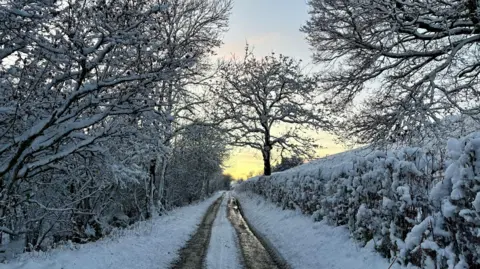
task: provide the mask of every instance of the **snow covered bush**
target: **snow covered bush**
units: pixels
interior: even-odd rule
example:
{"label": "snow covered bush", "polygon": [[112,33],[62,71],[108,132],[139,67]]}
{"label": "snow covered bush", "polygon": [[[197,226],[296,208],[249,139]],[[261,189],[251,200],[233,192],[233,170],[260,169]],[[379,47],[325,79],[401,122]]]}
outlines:
{"label": "snow covered bush", "polygon": [[447,149],[446,160],[443,160],[444,152],[435,151],[430,148],[403,148],[385,151],[362,149],[330,156],[283,172],[275,173],[268,177],[263,176],[250,179],[239,186],[240,190],[252,191],[262,195],[284,208],[300,210],[306,214],[311,214],[315,220],[324,220],[333,225],[346,225],[354,238],[363,244],[368,243],[385,256],[403,264],[408,264],[429,268],[466,268],[480,265],[479,233],[480,182],[478,174],[480,170],[480,134],[475,133],[458,140],[449,140]]}
{"label": "snow covered bush", "polygon": [[407,237],[407,250],[414,248],[420,248],[426,252],[427,257],[425,262],[437,266],[436,268],[471,268],[475,266],[480,266],[480,174],[480,133],[473,133],[460,139],[450,139],[447,144],[447,157],[445,173],[443,180],[437,183],[430,192],[430,201],[435,211],[430,220],[428,228],[422,223],[414,227]]}

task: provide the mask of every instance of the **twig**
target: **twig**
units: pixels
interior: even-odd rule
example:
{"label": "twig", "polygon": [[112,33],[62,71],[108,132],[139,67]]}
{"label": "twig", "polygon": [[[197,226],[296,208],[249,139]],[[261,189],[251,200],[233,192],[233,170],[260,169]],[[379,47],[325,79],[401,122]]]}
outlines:
{"label": "twig", "polygon": [[389,269],[391,269],[393,265],[397,259],[397,256],[395,256],[394,260],[393,260],[388,268]]}

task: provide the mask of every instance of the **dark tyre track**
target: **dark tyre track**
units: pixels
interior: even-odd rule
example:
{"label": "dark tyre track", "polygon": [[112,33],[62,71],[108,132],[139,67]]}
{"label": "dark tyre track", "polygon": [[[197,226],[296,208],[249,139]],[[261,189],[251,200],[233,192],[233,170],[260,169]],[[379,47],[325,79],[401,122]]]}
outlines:
{"label": "dark tyre track", "polygon": [[208,209],[199,226],[197,230],[190,240],[187,242],[186,246],[181,249],[179,257],[176,262],[172,265],[171,269],[197,269],[204,268],[204,262],[210,240],[212,227],[222,200],[225,196],[223,195],[215,201]]}
{"label": "dark tyre track", "polygon": [[238,200],[230,197],[228,207],[228,217],[235,229],[237,233],[243,258],[245,268],[252,269],[289,269],[290,267],[266,238],[265,238],[260,234],[244,219],[242,210]]}

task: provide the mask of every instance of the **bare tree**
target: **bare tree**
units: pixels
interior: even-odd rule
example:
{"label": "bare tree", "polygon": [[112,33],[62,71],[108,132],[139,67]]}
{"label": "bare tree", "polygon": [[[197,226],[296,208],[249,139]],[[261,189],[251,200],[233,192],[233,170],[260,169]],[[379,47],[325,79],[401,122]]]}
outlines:
{"label": "bare tree", "polygon": [[231,144],[237,146],[246,146],[261,151],[264,163],[264,175],[271,175],[271,154],[273,149],[278,149],[281,155],[286,152],[290,152],[296,155],[311,156],[315,145],[313,139],[304,134],[305,128],[328,128],[330,123],[326,120],[327,114],[317,104],[318,97],[316,77],[303,74],[300,62],[286,56],[273,54],[260,59],[256,58],[247,48],[245,58],[241,61],[233,61],[221,64],[219,73],[220,81],[213,91],[217,97],[215,105],[217,112],[224,120],[224,127],[229,129]]}
{"label": "bare tree", "polygon": [[[354,135],[362,144],[389,139],[403,139],[429,131],[442,131],[437,129],[442,126],[442,118],[451,114],[465,114],[479,121],[479,99],[480,93],[477,86],[480,69],[478,46],[480,39],[478,24],[480,19],[477,1],[469,0],[444,1],[440,0],[390,0],[309,0],[311,18],[301,30],[308,35],[308,40],[314,51],[314,60],[325,65],[325,71],[322,79],[326,91],[330,92],[329,102],[342,117],[348,118],[347,135]],[[346,109],[355,100],[359,100],[362,106],[352,109]],[[352,114],[345,116],[344,110]]]}

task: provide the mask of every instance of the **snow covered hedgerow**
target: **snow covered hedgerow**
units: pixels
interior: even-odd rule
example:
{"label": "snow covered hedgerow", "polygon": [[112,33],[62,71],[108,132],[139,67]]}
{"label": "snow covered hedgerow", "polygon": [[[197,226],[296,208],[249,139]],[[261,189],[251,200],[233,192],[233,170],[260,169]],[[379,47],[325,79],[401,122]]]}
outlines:
{"label": "snow covered hedgerow", "polygon": [[[469,255],[456,257],[452,253],[454,246],[446,242],[449,234],[447,227],[442,227],[450,222],[439,217],[435,203],[430,197],[443,166],[440,154],[420,148],[404,148],[390,151],[357,150],[327,157],[283,172],[275,173],[270,176],[256,177],[241,184],[240,189],[258,193],[285,209],[294,209],[313,216],[314,220],[324,220],[333,225],[346,225],[354,238],[363,244],[369,243],[385,256],[406,265],[426,266],[430,264],[456,264],[463,261],[472,262]],[[470,203],[470,211],[462,211],[467,218],[474,218],[471,214],[480,204],[480,197],[477,203]],[[437,183],[449,187],[449,183]],[[436,249],[442,254],[435,254]],[[476,201],[474,196],[470,201]]]}
{"label": "snow covered hedgerow", "polygon": [[[445,174],[443,180],[437,183],[430,192],[430,200],[435,212],[432,218],[428,229],[423,229],[421,224],[414,227],[407,237],[407,250],[415,247],[429,250],[432,263],[437,268],[469,268],[480,265],[480,194],[480,133],[473,133],[460,139],[450,139],[447,144],[447,158]],[[417,239],[422,235],[422,240]]]}

